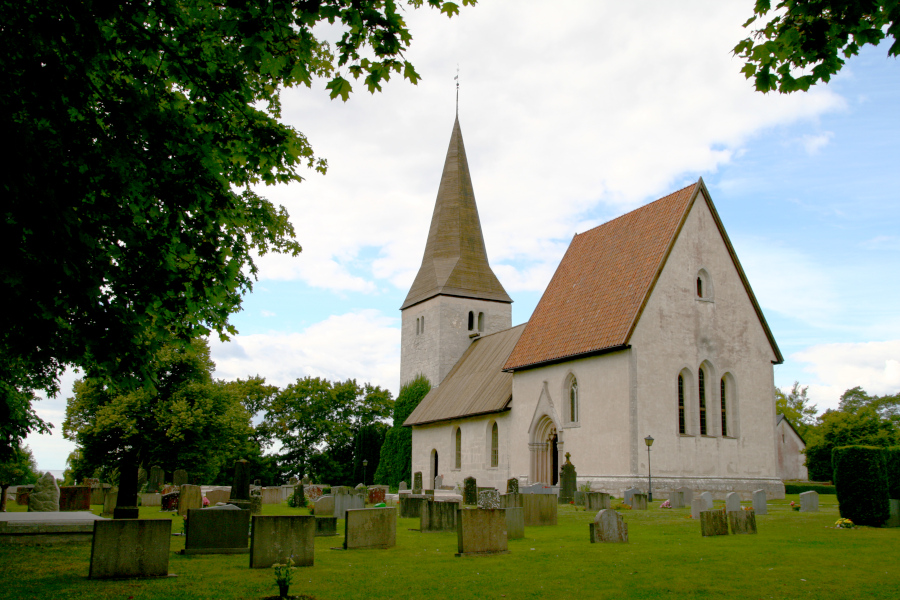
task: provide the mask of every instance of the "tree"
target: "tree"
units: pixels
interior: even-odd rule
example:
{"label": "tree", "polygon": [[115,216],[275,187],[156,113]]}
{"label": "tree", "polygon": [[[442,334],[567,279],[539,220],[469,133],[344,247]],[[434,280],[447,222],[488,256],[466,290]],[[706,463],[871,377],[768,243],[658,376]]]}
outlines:
{"label": "tree", "polygon": [[[330,96],[346,101],[353,87],[347,77],[361,78],[371,93],[396,73],[416,84],[420,77],[404,55],[413,40],[396,0],[320,0],[299,2],[147,0],[141,3],[55,0],[0,1],[0,128],[17,145],[3,163],[4,218],[0,222],[0,236],[8,243],[1,267],[5,303],[0,332],[0,393],[5,404],[4,446],[43,426],[28,409],[32,390],[58,391],[59,376],[67,366],[79,366],[87,377],[127,391],[155,386],[153,361],[165,344],[182,344],[215,330],[224,338],[235,331],[228,321],[258,272],[253,258],[269,251],[297,254],[300,250],[286,212],[250,191],[248,186],[302,180],[297,168],[327,169],[301,132],[279,122],[281,90],[325,79]],[[428,5],[450,16],[458,14],[458,5],[444,0],[427,0]],[[334,45],[317,37],[326,23],[344,32]],[[407,0],[416,9],[426,0]]]}
{"label": "tree", "polygon": [[393,412],[393,426],[387,433],[381,452],[379,466],[374,476],[374,480],[378,483],[397,487],[401,481],[410,481],[412,465],[412,432],[410,428],[403,427],[403,423],[414,410],[431,389],[431,382],[421,374],[401,387]]}
{"label": "tree", "polygon": [[839,410],[855,414],[865,407],[870,407],[876,411],[880,418],[894,422],[896,425],[900,420],[900,394],[894,395],[887,395],[882,397],[876,396],[871,396],[858,386],[849,390],[845,391],[841,398],[839,406]]}
{"label": "tree", "polygon": [[[390,428],[386,423],[379,422],[360,428],[354,440],[353,469],[352,481],[363,484],[367,485],[374,481],[373,477],[377,470],[380,463],[381,449],[384,443],[386,435]],[[363,465],[363,461],[367,461],[367,465]]]}
{"label": "tree", "polygon": [[755,89],[762,92],[777,90],[782,93],[806,91],[817,82],[826,82],[844,66],[844,59],[858,54],[860,47],[869,44],[876,46],[887,37],[894,40],[888,51],[888,56],[900,56],[900,4],[895,0],[780,0],[773,10],[771,0],[756,0],[753,17],[743,24],[746,29],[758,20],[768,18],[770,11],[775,15],[735,46],[734,53],[746,61],[742,71],[748,79],[754,78]]}
{"label": "tree", "polygon": [[14,485],[27,485],[36,483],[38,479],[38,466],[30,449],[26,446],[22,447],[16,446],[10,459],[0,460],[0,512],[6,512],[6,493],[9,486]]}
{"label": "tree", "polygon": [[787,394],[777,387],[775,389],[776,409],[777,413],[785,415],[791,423],[798,429],[798,433],[804,438],[811,427],[815,425],[816,405],[809,405],[809,399],[807,395],[808,387],[800,387],[799,382],[794,382],[791,391]]}

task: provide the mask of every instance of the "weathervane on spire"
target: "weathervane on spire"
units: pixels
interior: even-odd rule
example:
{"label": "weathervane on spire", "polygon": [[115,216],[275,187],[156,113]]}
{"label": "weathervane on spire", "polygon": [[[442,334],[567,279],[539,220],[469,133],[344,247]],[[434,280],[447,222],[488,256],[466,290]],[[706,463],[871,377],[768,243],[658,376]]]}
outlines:
{"label": "weathervane on spire", "polygon": [[459,65],[457,65],[457,73],[454,79],[456,82],[456,114],[458,117],[459,95]]}

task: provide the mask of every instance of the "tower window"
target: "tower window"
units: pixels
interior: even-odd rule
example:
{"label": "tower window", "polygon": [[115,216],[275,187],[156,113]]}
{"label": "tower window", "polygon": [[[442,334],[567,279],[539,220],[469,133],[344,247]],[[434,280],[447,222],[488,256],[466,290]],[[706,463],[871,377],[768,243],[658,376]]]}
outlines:
{"label": "tower window", "polygon": [[699,391],[700,426],[700,435],[707,435],[706,404],[705,381],[705,375],[702,367],[699,371],[698,381]]}
{"label": "tower window", "polygon": [[684,379],[682,375],[678,375],[678,408],[679,430],[679,434],[686,434],[685,406],[684,389]]}
{"label": "tower window", "polygon": [[478,331],[483,333],[484,329],[484,314],[483,312],[479,312],[478,317]]}
{"label": "tower window", "polygon": [[473,311],[469,311],[468,316],[468,330],[470,331],[474,330],[474,313]]}
{"label": "tower window", "polygon": [[499,437],[498,426],[496,422],[492,425],[491,442],[491,467],[497,467],[499,463]]}

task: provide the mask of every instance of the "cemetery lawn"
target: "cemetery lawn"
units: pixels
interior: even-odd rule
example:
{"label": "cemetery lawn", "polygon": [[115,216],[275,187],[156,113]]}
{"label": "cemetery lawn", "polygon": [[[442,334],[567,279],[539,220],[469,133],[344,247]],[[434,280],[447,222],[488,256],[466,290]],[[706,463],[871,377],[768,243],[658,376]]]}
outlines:
{"label": "cemetery lawn", "polygon": [[[457,558],[455,533],[419,533],[417,519],[399,519],[396,548],[385,550],[331,550],[342,545],[343,521],[338,522],[339,536],[315,539],[315,567],[297,568],[290,594],[305,594],[320,600],[391,598],[482,598],[653,599],[658,597],[776,599],[814,598],[843,599],[896,599],[900,593],[900,529],[858,528],[846,531],[833,528],[838,516],[835,495],[821,495],[819,513],[794,513],[787,504],[798,496],[769,502],[769,516],[757,516],[758,535],[701,537],[699,523],[690,519],[690,509],[664,510],[655,501],[648,511],[621,511],[629,528],[629,544],[589,544],[588,524],[594,515],[570,506],[560,507],[557,527],[526,527],[526,539],[510,541],[508,555]],[[249,555],[179,555],[185,538],[172,536],[169,572],[178,576],[152,580],[88,581],[90,545],[55,545],[36,547],[0,546],[0,598],[133,599],[256,599],[278,595],[271,569],[249,570]],[[264,514],[307,514],[307,510],[265,505]],[[141,518],[173,518],[154,506],[141,508]],[[173,532],[182,530],[176,517]]]}

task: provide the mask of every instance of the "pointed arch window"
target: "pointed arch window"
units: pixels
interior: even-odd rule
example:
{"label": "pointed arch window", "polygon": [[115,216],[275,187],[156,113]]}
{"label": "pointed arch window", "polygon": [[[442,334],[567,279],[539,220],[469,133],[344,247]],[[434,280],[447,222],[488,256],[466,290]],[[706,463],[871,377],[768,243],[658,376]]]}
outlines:
{"label": "pointed arch window", "polygon": [[699,398],[700,422],[700,435],[707,435],[706,397],[705,382],[705,374],[702,366],[699,370],[698,380]]}
{"label": "pointed arch window", "polygon": [[417,318],[416,321],[416,335],[419,335],[420,333],[420,318]]}
{"label": "pointed arch window", "polygon": [[421,318],[421,332],[424,333],[425,329],[425,319],[424,314]]}
{"label": "pointed arch window", "polygon": [[461,429],[457,426],[455,433],[455,469],[461,469]]}
{"label": "pointed arch window", "polygon": [[468,330],[471,331],[474,329],[474,313],[473,311],[469,311],[468,316]]}
{"label": "pointed arch window", "polygon": [[499,461],[499,435],[498,426],[496,422],[492,425],[491,440],[491,467],[498,467]]}
{"label": "pointed arch window", "polygon": [[678,408],[679,430],[680,435],[686,434],[685,403],[684,390],[684,378],[679,373],[677,382],[678,384]]}
{"label": "pointed arch window", "polygon": [[720,392],[721,414],[721,432],[723,437],[729,435],[727,421],[727,414],[726,381],[724,376],[720,381]]}
{"label": "pointed arch window", "polygon": [[577,380],[573,377],[570,382],[569,389],[569,412],[570,422],[577,423],[579,418],[578,391],[578,385]]}

